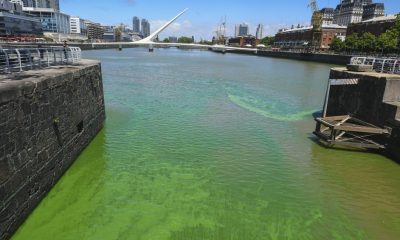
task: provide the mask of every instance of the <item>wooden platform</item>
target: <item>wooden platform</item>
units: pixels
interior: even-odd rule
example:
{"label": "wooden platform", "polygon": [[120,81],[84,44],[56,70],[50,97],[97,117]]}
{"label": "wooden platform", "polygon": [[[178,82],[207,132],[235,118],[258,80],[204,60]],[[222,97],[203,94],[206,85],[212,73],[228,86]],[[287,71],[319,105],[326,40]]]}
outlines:
{"label": "wooden platform", "polygon": [[331,146],[335,145],[339,145],[358,148],[375,149],[383,149],[386,147],[381,144],[374,141],[373,138],[379,135],[383,135],[390,136],[390,129],[381,128],[348,115],[343,116],[337,116],[321,118],[316,118],[317,125],[314,134],[329,145]]}

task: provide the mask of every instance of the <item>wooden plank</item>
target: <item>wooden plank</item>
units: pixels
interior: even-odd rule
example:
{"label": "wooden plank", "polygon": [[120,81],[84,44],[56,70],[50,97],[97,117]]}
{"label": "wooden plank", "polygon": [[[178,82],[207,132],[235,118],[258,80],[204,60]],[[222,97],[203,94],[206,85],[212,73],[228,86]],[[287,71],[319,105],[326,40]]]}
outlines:
{"label": "wooden plank", "polygon": [[348,115],[345,115],[341,116],[333,116],[322,118],[325,120],[337,121],[342,120],[346,118],[347,118],[351,117]]}
{"label": "wooden plank", "polygon": [[361,126],[357,127],[351,126],[335,126],[334,129],[336,130],[352,132],[366,133],[377,134],[387,134],[388,132],[387,130],[378,128],[366,127]]}
{"label": "wooden plank", "polygon": [[340,133],[336,138],[336,140],[339,140],[347,133],[344,131]]}
{"label": "wooden plank", "polygon": [[358,140],[373,144],[377,145],[381,145],[379,144],[374,141],[370,139],[368,139],[363,136],[359,136],[355,134],[349,133],[347,134],[354,137],[353,138],[349,140],[353,140],[360,139]]}
{"label": "wooden plank", "polygon": [[348,120],[352,118],[349,116],[347,117],[338,123],[334,125],[336,126],[339,126],[343,124]]}
{"label": "wooden plank", "polygon": [[334,125],[328,122],[321,118],[316,118],[315,120],[320,123],[328,127],[333,128],[334,126]]}
{"label": "wooden plank", "polygon": [[358,148],[375,149],[385,149],[385,146],[377,144],[369,144],[363,143],[345,142],[335,141],[330,143],[334,145],[339,145],[353,147]]}
{"label": "wooden plank", "polygon": [[367,126],[371,127],[378,128],[378,127],[374,125],[361,120],[356,118],[352,118],[351,120],[357,123]]}
{"label": "wooden plank", "polygon": [[377,145],[381,145],[371,140],[363,138],[356,136],[358,137],[350,138],[343,138],[336,141],[338,142],[340,142],[355,143],[372,144]]}

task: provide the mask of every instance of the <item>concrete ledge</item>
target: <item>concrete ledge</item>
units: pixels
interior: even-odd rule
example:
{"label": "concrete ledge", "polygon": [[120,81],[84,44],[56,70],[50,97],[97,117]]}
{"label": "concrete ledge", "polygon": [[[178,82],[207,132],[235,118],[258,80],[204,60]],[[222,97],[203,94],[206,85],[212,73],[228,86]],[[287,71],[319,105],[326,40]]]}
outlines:
{"label": "concrete ledge", "polygon": [[348,64],[347,66],[347,70],[357,72],[372,72],[373,70],[373,66],[371,65],[360,65]]}
{"label": "concrete ledge", "polygon": [[[77,64],[73,65],[56,66],[40,69],[27,71],[19,73],[0,75],[0,103],[6,102],[26,94],[32,94],[33,90],[40,90],[45,88],[54,87],[64,84],[64,82],[59,79],[62,75],[64,80],[70,81],[83,75],[92,70],[92,68],[100,68],[100,62],[93,60],[83,60]],[[69,78],[65,77],[69,74]]]}
{"label": "concrete ledge", "polygon": [[392,134],[388,137],[377,138],[377,142],[387,147],[387,151],[396,161],[400,161],[400,80],[400,75],[371,72],[359,72],[349,71],[347,68],[341,67],[339,68],[333,68],[330,73],[330,79],[352,79],[357,78],[359,80],[357,85],[337,85],[331,86],[330,94],[328,99],[327,116],[333,116],[350,115],[369,123],[373,124],[379,127],[384,128],[388,127],[392,129]]}

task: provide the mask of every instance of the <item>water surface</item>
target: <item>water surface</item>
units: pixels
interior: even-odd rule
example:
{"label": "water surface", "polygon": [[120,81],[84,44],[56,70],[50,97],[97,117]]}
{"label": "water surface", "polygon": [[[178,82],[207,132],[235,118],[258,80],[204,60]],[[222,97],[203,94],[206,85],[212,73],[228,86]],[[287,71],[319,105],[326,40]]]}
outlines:
{"label": "water surface", "polygon": [[314,125],[311,113],[321,108],[330,65],[232,54],[223,55],[204,51],[158,50],[150,54],[144,49],[124,49],[124,51],[102,50],[84,52],[84,57],[102,60],[107,116],[105,127],[28,219],[15,235],[13,239],[94,239],[184,239],[222,239],[400,239],[400,166],[388,159],[375,154],[326,149],[315,143],[311,135]]}

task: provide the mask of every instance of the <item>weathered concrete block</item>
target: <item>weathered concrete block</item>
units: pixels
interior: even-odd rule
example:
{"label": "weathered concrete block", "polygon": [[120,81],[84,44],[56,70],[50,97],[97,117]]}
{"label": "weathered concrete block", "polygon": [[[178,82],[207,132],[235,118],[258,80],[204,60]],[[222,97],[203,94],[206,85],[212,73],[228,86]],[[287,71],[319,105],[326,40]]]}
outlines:
{"label": "weathered concrete block", "polygon": [[372,72],[373,70],[373,66],[371,65],[358,65],[348,64],[347,66],[347,70],[355,72]]}
{"label": "weathered concrete block", "polygon": [[[14,75],[0,76],[0,239],[8,239],[63,174],[100,130],[105,119],[104,100],[100,65],[97,61],[83,60],[80,64],[72,66],[57,67],[41,70],[36,70]],[[96,87],[93,87],[95,81]]]}
{"label": "weathered concrete block", "polygon": [[393,129],[391,137],[378,139],[382,144],[387,145],[387,149],[390,155],[394,157],[397,161],[400,161],[400,81],[400,75],[388,74],[383,74],[372,72],[357,72],[349,71],[344,68],[335,68],[331,70],[330,79],[359,79],[358,85],[347,85],[331,86],[331,89],[328,101],[327,114],[329,116],[351,115],[359,119],[383,128],[388,127]]}

